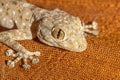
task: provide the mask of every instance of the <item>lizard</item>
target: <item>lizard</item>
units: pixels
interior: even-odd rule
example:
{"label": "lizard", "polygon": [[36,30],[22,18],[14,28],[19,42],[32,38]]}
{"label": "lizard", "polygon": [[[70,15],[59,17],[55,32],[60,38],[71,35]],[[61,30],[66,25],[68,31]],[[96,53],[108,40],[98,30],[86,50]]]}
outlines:
{"label": "lizard", "polygon": [[[32,67],[28,64],[27,59],[30,59],[32,63],[38,63],[40,59],[32,57],[35,56],[40,56],[41,53],[39,51],[33,52],[30,51],[26,49],[26,48],[16,41],[17,40],[31,40],[35,38],[36,36],[39,40],[39,41],[50,46],[52,46],[64,49],[71,51],[80,52],[85,51],[87,47],[86,35],[88,35],[87,33],[93,34],[94,35],[98,35],[99,31],[98,30],[98,25],[96,21],[93,21],[92,24],[86,24],[80,20],[80,18],[76,16],[74,16],[64,11],[57,8],[52,10],[50,10],[44,9],[30,3],[25,0],[0,0],[0,24],[1,26],[6,28],[10,30],[6,31],[0,32],[0,42],[10,47],[11,49],[6,50],[5,54],[7,55],[5,56],[11,56],[15,58],[14,60],[8,60],[6,64],[11,68],[15,66],[15,62],[16,63],[21,60],[23,60],[23,65],[21,66],[25,68],[29,68]],[[32,25],[35,23],[37,27],[36,28],[34,32],[32,29]],[[13,29],[14,26],[18,27],[16,28],[18,29]],[[15,50],[16,52],[16,53],[14,52]]]}

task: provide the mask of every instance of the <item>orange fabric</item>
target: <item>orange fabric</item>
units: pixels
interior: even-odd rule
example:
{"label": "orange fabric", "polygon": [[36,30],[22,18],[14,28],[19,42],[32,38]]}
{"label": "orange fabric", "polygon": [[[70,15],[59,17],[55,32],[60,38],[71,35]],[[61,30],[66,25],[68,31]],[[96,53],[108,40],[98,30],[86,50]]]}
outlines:
{"label": "orange fabric", "polygon": [[[28,49],[28,50],[33,51],[39,51],[43,54],[39,57],[40,61],[39,63],[34,65],[34,64],[29,63],[32,65],[31,69],[26,70],[22,68],[19,66],[22,62],[17,63],[13,69],[8,68],[5,64],[5,60],[12,59],[11,57],[7,57],[3,54],[8,47],[0,42],[0,74],[1,80],[120,80],[120,1],[116,0],[26,0],[28,1],[43,8],[51,9],[58,8],[59,8],[71,14],[79,17],[86,23],[90,22],[94,20],[98,22],[99,26],[100,33],[97,37],[92,35],[87,38],[88,43],[88,47],[86,51],[78,53],[74,52],[72,52],[57,48],[53,47],[50,47],[39,42],[37,38],[33,40],[18,41]],[[0,31],[3,31],[3,28],[0,28]]]}

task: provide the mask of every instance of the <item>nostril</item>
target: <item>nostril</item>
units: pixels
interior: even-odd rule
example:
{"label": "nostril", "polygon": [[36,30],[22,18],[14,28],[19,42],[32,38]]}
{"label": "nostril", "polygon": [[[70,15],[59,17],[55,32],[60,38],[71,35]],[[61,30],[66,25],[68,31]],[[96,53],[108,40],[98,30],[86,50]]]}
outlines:
{"label": "nostril", "polygon": [[78,53],[79,52],[81,52],[86,50],[87,48],[87,46],[83,46],[79,45]]}

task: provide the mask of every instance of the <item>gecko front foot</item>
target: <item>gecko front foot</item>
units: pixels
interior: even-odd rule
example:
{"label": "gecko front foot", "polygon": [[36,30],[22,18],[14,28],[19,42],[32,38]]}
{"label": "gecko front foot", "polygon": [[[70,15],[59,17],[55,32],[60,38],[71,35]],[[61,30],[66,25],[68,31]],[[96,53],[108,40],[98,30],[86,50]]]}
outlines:
{"label": "gecko front foot", "polygon": [[11,56],[17,58],[13,60],[9,60],[8,59],[7,64],[9,67],[14,67],[15,66],[15,62],[16,63],[20,60],[22,59],[24,64],[22,66],[25,68],[30,68],[31,66],[27,63],[27,59],[30,59],[32,62],[34,64],[39,62],[39,59],[38,58],[34,58],[32,57],[33,55],[38,56],[40,55],[40,52],[26,52],[28,53],[17,52],[15,55],[13,51],[13,50],[10,49],[6,51],[6,56]]}
{"label": "gecko front foot", "polygon": [[84,30],[87,34],[88,33],[95,35],[98,35],[99,33],[100,32],[96,29],[98,29],[98,25],[97,22],[93,21],[92,24],[88,25],[84,25],[83,23],[84,29]]}

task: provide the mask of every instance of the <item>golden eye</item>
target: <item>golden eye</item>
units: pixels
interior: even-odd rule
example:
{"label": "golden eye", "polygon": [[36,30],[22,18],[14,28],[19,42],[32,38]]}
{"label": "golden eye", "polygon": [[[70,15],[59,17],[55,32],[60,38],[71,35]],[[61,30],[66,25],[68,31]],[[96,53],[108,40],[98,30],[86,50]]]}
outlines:
{"label": "golden eye", "polygon": [[63,40],[65,36],[65,32],[61,29],[57,27],[55,28],[53,28],[52,33],[53,37],[56,39]]}

